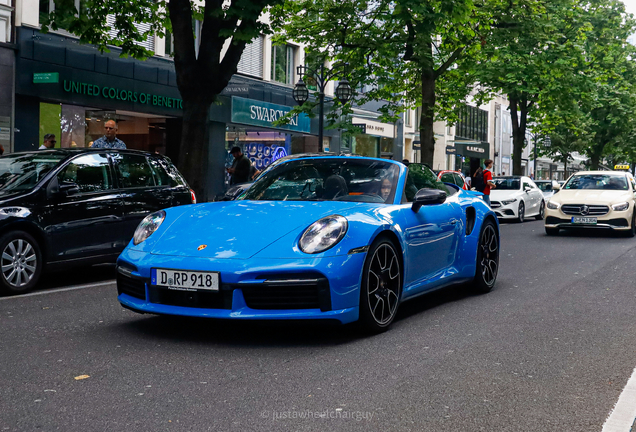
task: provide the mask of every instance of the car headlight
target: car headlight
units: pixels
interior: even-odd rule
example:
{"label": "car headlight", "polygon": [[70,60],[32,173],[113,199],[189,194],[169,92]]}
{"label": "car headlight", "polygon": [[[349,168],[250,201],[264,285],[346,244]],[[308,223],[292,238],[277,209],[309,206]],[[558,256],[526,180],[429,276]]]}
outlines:
{"label": "car headlight", "polygon": [[628,209],[629,207],[629,203],[627,202],[623,202],[625,203],[620,203],[612,205],[612,209],[615,211],[624,211]]}
{"label": "car headlight", "polygon": [[329,249],[337,244],[343,238],[347,231],[348,227],[348,222],[343,216],[337,215],[331,215],[318,220],[307,228],[302,235],[299,241],[299,247],[304,253],[313,254],[319,253]]}
{"label": "car headlight", "polygon": [[560,208],[560,204],[555,202],[549,201],[547,203],[547,208],[550,209],[555,210]]}
{"label": "car headlight", "polygon": [[158,229],[164,220],[166,215],[165,211],[160,210],[145,217],[139,225],[135,231],[133,238],[133,244],[136,245],[144,241]]}
{"label": "car headlight", "polygon": [[517,201],[517,199],[510,199],[506,200],[502,200],[501,203],[503,205],[507,205],[513,203]]}

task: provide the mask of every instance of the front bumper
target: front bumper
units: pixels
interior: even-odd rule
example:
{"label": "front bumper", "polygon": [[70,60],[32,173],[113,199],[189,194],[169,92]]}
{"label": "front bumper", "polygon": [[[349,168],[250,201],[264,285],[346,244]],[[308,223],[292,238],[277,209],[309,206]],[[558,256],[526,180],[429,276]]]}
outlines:
{"label": "front bumper", "polygon": [[502,205],[501,201],[491,201],[491,208],[495,213],[498,219],[518,219],[518,213],[517,215],[519,203],[518,201],[505,205]]}
{"label": "front bumper", "polygon": [[618,211],[610,210],[607,214],[600,216],[592,216],[597,218],[597,224],[590,224],[572,223],[572,215],[565,214],[559,209],[548,209],[546,205],[545,218],[545,228],[576,228],[608,229],[620,231],[625,231],[631,229],[630,221],[633,209],[630,208],[624,211]]}
{"label": "front bumper", "polygon": [[[123,306],[138,312],[146,313],[227,319],[243,319],[288,320],[305,319],[336,320],[343,324],[358,320],[359,291],[362,269],[366,254],[362,253],[328,258],[235,260],[231,259],[207,259],[187,257],[162,256],[126,249],[118,259],[118,299]],[[150,285],[150,268],[167,268],[197,271],[219,271],[221,284],[218,292],[169,290]]]}

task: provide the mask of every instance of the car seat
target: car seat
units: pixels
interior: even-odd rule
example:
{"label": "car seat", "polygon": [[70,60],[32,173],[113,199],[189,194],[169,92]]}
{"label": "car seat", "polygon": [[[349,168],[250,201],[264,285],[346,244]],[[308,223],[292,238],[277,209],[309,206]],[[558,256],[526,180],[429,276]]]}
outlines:
{"label": "car seat", "polygon": [[340,196],[348,196],[348,188],[345,180],[342,176],[338,175],[330,175],[325,181],[324,186],[324,190],[322,194],[322,198],[327,200],[334,199]]}

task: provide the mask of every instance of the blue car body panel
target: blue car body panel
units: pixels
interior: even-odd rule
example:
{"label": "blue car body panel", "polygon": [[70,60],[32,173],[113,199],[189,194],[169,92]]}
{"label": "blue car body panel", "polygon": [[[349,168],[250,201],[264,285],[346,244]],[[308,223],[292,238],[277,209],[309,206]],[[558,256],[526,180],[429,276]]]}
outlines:
{"label": "blue car body panel", "polygon": [[[417,212],[411,211],[412,203],[401,203],[407,175],[406,166],[389,160],[400,167],[395,198],[393,204],[337,201],[252,201],[242,200],[199,204],[167,209],[164,222],[148,239],[136,246],[131,242],[118,259],[118,266],[126,274],[143,284],[145,295],[133,296],[121,291],[118,298],[122,305],[140,312],[234,319],[332,319],[345,323],[357,320],[362,274],[368,248],[381,235],[390,237],[400,245],[403,261],[403,301],[437,288],[472,279],[475,275],[477,248],[481,226],[487,218],[498,226],[497,218],[477,193],[459,189],[442,204],[424,206]],[[152,302],[149,281],[152,268],[219,272],[223,294],[226,299],[225,307],[190,307]],[[288,279],[317,278],[328,282],[330,307],[305,309],[256,309],[248,307],[244,294],[245,289],[254,290],[276,280],[281,275]],[[320,218],[336,214],[345,217],[349,223],[347,233],[335,246],[321,253],[310,255],[301,251],[298,244],[305,229]],[[473,229],[467,235],[467,210],[470,206],[475,211]]]}

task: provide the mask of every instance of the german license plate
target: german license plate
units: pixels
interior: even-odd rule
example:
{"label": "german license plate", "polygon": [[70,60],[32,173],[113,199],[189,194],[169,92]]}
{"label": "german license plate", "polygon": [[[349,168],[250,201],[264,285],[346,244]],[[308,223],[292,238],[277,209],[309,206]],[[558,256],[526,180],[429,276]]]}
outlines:
{"label": "german license plate", "polygon": [[151,285],[172,289],[190,291],[204,290],[209,291],[219,291],[219,272],[203,272],[189,271],[170,269],[161,269],[153,268],[151,271]]}
{"label": "german license plate", "polygon": [[597,218],[595,217],[587,217],[573,216],[571,222],[574,224],[597,224]]}

